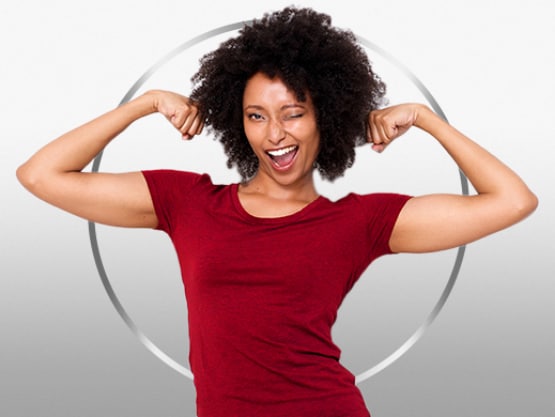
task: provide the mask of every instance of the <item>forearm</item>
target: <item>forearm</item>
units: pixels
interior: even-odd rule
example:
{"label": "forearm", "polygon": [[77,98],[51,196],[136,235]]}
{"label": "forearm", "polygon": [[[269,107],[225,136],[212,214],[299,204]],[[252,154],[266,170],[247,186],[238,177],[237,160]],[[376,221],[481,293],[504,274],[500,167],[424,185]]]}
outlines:
{"label": "forearm", "polygon": [[537,199],[518,175],[490,153],[443,120],[428,107],[418,104],[406,104],[378,111],[371,115],[372,141],[378,151],[405,132],[412,126],[416,126],[434,137],[448,153],[477,191],[477,195],[463,196],[456,194],[437,194],[418,196],[408,201],[401,212],[395,226],[390,239],[390,248],[396,252],[427,252],[452,248],[469,243],[514,224],[529,215],[537,207]]}
{"label": "forearm", "polygon": [[120,133],[132,123],[142,117],[154,112],[153,101],[149,94],[139,97],[115,109],[110,111],[91,121],[66,133],[48,144],[37,152],[18,169],[18,177],[23,180],[36,181],[31,178],[39,175],[63,173],[80,171],[88,164]]}
{"label": "forearm", "polygon": [[43,147],[18,169],[17,174],[19,180],[28,190],[41,199],[62,209],[91,221],[113,225],[133,227],[154,227],[157,221],[149,191],[141,172],[119,173],[100,173],[82,172],[83,168],[89,163],[120,133],[132,123],[142,117],[155,112],[162,114],[181,134],[183,138],[190,138],[201,133],[203,125],[203,121],[197,107],[186,97],[172,92],[160,90],[153,90],[65,134]]}
{"label": "forearm", "polygon": [[429,107],[422,106],[419,110],[414,125],[429,133],[443,146],[480,195],[504,199],[512,206],[522,205],[524,210],[529,206],[536,206],[536,198],[518,175],[500,160],[436,115]]}

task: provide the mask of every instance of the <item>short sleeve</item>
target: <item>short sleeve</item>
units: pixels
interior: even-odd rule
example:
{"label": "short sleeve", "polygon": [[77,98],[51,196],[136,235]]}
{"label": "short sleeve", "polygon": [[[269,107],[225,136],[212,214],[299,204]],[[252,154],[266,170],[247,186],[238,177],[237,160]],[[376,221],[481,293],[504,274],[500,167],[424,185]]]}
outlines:
{"label": "short sleeve", "polygon": [[157,217],[158,223],[156,228],[170,234],[177,220],[177,216],[187,211],[187,209],[191,202],[195,186],[204,178],[208,178],[208,176],[189,172],[173,170],[144,170],[142,173],[146,181]]}
{"label": "short sleeve", "polygon": [[376,258],[382,255],[393,253],[389,245],[389,241],[395,224],[402,209],[406,203],[412,196],[402,194],[388,193],[377,193],[373,194],[358,196],[361,203],[367,226],[367,237],[372,248],[373,257]]}

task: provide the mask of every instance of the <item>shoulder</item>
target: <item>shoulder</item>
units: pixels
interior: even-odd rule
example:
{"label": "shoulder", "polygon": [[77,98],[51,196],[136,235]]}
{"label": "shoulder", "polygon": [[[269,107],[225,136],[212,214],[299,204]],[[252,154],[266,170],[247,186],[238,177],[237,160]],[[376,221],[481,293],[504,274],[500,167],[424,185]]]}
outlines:
{"label": "shoulder", "polygon": [[210,211],[212,207],[217,206],[217,198],[227,193],[221,192],[231,186],[214,185],[211,178],[208,174],[202,174],[191,172],[167,169],[158,170],[146,170],[142,172],[150,193],[151,199],[157,215],[159,223],[158,228],[173,233],[178,225],[182,224],[187,217],[202,211]]}
{"label": "shoulder", "polygon": [[194,182],[198,181],[203,177],[204,177],[210,180],[210,176],[207,174],[202,174],[188,171],[184,171],[172,169],[154,169],[152,170],[145,170],[141,171],[144,177],[148,179],[153,178],[153,179],[160,178],[173,181],[187,181]]}
{"label": "shoulder", "polygon": [[215,191],[225,188],[226,186],[214,185],[211,178],[208,174],[201,174],[192,172],[167,169],[161,169],[157,170],[149,170],[141,171],[146,182],[152,199],[155,205],[161,205],[185,207],[195,202],[200,204],[211,199]]}
{"label": "shoulder", "polygon": [[319,213],[325,216],[335,216],[334,219],[343,219],[344,222],[351,223],[372,225],[384,223],[394,223],[405,204],[413,196],[394,193],[378,193],[364,194],[350,193],[336,200],[331,200],[324,197],[325,204],[321,204]]}
{"label": "shoulder", "polygon": [[412,196],[403,194],[393,193],[385,193],[380,193],[360,194],[354,193],[350,193],[337,201],[334,204],[341,206],[356,206],[363,210],[374,210],[394,207],[399,205],[399,210]]}
{"label": "shoulder", "polygon": [[351,193],[334,203],[337,208],[353,219],[352,221],[357,221],[372,228],[393,227],[406,203],[413,196],[403,194],[391,193],[381,193],[361,194]]}
{"label": "shoulder", "polygon": [[214,187],[211,177],[207,174],[201,174],[193,172],[168,169],[159,169],[155,170],[143,170],[142,173],[151,191],[154,189],[165,190],[190,190],[196,187]]}

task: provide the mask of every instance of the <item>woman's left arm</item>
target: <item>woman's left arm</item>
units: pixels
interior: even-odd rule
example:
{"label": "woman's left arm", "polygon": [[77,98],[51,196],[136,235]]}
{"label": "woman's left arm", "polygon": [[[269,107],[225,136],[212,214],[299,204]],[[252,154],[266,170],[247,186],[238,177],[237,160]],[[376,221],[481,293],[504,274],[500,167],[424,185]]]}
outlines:
{"label": "woman's left arm", "polygon": [[390,247],[395,252],[429,252],[452,248],[466,244],[515,224],[533,212],[538,203],[536,197],[518,175],[486,150],[461,133],[434,113],[430,108],[420,104],[404,104],[374,111],[370,114],[369,127],[369,134],[373,149],[380,152],[393,140],[414,126],[424,130],[436,139],[450,155],[477,191],[477,195],[467,196],[462,195],[438,194],[415,197],[408,201],[399,215],[390,239]]}

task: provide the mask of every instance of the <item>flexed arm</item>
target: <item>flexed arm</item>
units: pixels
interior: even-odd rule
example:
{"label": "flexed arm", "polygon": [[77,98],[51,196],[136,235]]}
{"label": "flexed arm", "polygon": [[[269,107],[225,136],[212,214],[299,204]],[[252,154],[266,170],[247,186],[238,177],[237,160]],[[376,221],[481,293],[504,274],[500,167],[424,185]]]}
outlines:
{"label": "flexed arm", "polygon": [[427,252],[441,250],[463,245],[510,226],[525,218],[536,208],[538,202],[536,197],[517,174],[490,153],[443,120],[427,107],[419,104],[405,104],[375,111],[370,114],[369,133],[373,149],[380,152],[393,140],[407,131],[410,127],[415,126],[430,134],[443,146],[475,188],[478,194],[470,196],[443,194],[428,195],[416,197],[408,201],[399,216],[390,239],[390,248],[396,252]]}
{"label": "flexed arm", "polygon": [[150,91],[65,134],[46,145],[17,169],[17,178],[31,192],[45,201],[67,211],[91,221],[112,225],[131,227],[156,227],[157,220],[146,183],[140,172],[110,174],[106,173],[89,173],[81,172],[114,138],[132,123],[142,117],[157,112],[163,114],[182,135],[184,139],[189,139],[202,131],[203,123],[197,108],[188,98],[174,93],[163,91]]}

